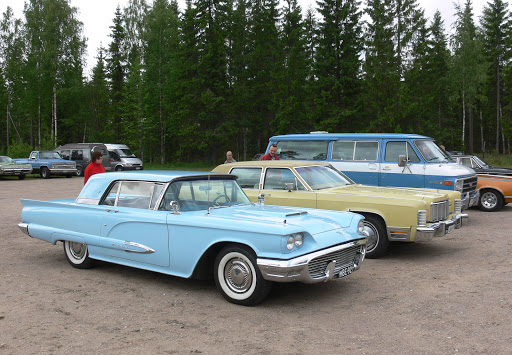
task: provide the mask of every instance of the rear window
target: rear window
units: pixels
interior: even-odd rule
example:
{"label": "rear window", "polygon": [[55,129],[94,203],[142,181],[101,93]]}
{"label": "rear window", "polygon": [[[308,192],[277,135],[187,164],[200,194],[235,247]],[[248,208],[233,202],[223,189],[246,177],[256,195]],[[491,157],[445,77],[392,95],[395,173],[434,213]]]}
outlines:
{"label": "rear window", "polygon": [[324,141],[283,141],[277,143],[277,153],[281,159],[292,160],[324,160],[327,158],[328,142]]}

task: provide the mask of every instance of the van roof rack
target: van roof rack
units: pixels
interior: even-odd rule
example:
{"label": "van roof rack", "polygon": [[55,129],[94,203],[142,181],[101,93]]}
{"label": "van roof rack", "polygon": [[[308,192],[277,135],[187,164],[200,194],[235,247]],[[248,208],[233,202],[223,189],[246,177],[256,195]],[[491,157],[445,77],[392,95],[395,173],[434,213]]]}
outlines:
{"label": "van roof rack", "polygon": [[330,132],[324,131],[311,131],[310,134],[327,134]]}

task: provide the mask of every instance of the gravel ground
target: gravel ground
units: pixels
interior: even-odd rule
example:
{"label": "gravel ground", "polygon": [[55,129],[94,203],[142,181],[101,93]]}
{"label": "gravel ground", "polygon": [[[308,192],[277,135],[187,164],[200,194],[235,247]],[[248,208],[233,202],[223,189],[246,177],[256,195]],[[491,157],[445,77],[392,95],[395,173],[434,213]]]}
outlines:
{"label": "gravel ground", "polygon": [[393,244],[388,256],[375,260],[365,260],[361,269],[343,280],[313,285],[292,284],[276,285],[267,300],[257,307],[241,307],[226,302],[216,289],[213,282],[183,279],[102,262],[91,270],[72,269],[65,258],[61,242],[55,246],[26,236],[17,227],[21,212],[20,198],[48,200],[77,197],[84,179],[55,177],[48,180],[29,178],[21,182],[15,178],[3,178],[0,184],[0,354],[81,354],[185,354],[189,353],[222,354],[474,354],[482,353],[509,354],[512,341],[512,234],[509,227],[512,206],[505,206],[500,212],[486,213],[471,208],[463,228],[427,244]]}

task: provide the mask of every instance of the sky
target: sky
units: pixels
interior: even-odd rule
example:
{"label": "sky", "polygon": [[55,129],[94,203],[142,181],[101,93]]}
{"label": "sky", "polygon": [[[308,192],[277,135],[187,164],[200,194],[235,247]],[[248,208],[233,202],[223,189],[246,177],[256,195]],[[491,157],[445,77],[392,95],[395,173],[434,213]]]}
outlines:
{"label": "sky", "polygon": [[[110,41],[109,35],[111,31],[110,27],[115,14],[116,8],[119,4],[122,10],[125,7],[129,0],[71,0],[71,5],[79,9],[79,18],[84,24],[85,35],[88,39],[87,44],[87,56],[86,75],[90,77],[92,68],[96,62],[95,56],[100,45],[107,48]],[[425,16],[431,20],[437,9],[440,11],[445,23],[445,30],[449,31],[454,19],[454,2],[464,5],[466,0],[418,0],[419,5],[425,10]],[[24,0],[1,0],[0,11],[3,15],[8,5],[13,8],[15,18],[23,18],[23,12]],[[473,12],[475,16],[475,22],[478,23],[484,6],[491,0],[473,0]],[[316,0],[298,0],[304,12],[310,6],[315,8],[316,4]],[[181,10],[185,7],[185,0],[177,0]],[[148,3],[152,3],[152,0],[147,0]]]}

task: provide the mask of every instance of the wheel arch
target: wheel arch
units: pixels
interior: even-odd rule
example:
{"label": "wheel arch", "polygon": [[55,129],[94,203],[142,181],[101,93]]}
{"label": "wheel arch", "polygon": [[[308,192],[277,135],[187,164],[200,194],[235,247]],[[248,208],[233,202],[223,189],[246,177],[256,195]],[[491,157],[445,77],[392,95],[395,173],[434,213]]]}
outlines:
{"label": "wheel arch", "polygon": [[256,253],[250,245],[238,242],[226,241],[222,241],[211,245],[202,255],[195,267],[191,277],[196,279],[205,280],[213,279],[214,267],[215,259],[218,254],[224,247],[228,246],[237,246],[247,248],[256,258]]}
{"label": "wheel arch", "polygon": [[372,211],[368,211],[352,210],[351,208],[350,212],[357,213],[363,215],[364,217],[369,216],[375,217],[376,218],[380,220],[383,224],[389,239],[389,234],[386,221],[384,217],[379,213]]}
{"label": "wheel arch", "polygon": [[480,196],[486,191],[490,190],[497,191],[500,195],[502,198],[504,202],[505,200],[505,196],[503,192],[499,189],[493,186],[487,186],[479,188]]}

